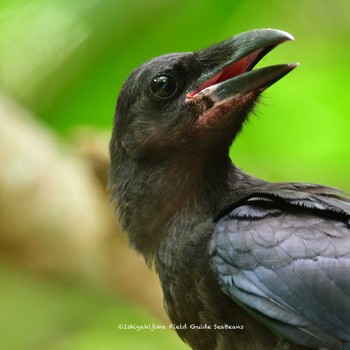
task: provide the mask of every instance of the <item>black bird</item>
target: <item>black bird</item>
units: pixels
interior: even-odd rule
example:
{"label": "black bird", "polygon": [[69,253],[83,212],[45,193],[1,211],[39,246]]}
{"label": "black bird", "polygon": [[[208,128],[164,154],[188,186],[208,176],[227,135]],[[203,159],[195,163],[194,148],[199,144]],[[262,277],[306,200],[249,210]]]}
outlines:
{"label": "black bird", "polygon": [[164,294],[165,308],[180,337],[195,350],[322,349],[336,350],[350,349],[350,203],[345,194],[332,188],[312,184],[294,183],[269,183],[246,174],[230,161],[229,148],[257,101],[261,92],[295,68],[297,64],[285,64],[252,70],[259,60],[277,45],[294,38],[286,32],[269,29],[260,29],[244,33],[200,51],[165,55],[150,60],[133,71],[122,88],[118,100],[110,149],[111,163],[110,184],[122,227],[127,231],[131,245],[144,256],[146,262],[158,271]]}

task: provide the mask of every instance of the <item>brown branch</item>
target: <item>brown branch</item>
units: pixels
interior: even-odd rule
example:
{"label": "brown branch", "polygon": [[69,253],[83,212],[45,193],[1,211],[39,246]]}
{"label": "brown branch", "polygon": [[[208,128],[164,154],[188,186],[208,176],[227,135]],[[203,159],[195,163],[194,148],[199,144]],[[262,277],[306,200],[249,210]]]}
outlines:
{"label": "brown branch", "polygon": [[1,94],[0,96],[0,256],[18,267],[24,267],[38,273],[54,274],[66,278],[78,279],[96,285],[105,287],[137,303],[147,306],[156,315],[162,319],[167,319],[162,308],[160,287],[154,274],[147,269],[142,259],[128,247],[125,237],[119,231],[113,211],[109,204],[106,185],[108,167],[107,138],[101,138],[90,133],[83,133],[84,137],[80,136],[78,149],[68,146],[48,129],[37,121],[27,112],[20,108]]}

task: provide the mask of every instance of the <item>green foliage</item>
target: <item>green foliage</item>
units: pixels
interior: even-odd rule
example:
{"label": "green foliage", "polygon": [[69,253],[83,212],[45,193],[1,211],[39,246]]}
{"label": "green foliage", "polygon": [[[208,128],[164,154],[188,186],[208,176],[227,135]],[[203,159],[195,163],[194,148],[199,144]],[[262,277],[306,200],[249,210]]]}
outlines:
{"label": "green foliage", "polygon": [[349,168],[346,164],[349,154],[350,139],[348,135],[350,123],[347,99],[350,24],[350,3],[345,0],[339,0],[330,4],[328,0],[299,0],[292,3],[275,0],[259,2],[252,0],[186,1],[182,0],[120,1],[107,0],[74,2],[67,0],[18,0],[2,2],[0,28],[0,83],[5,90],[27,106],[56,130],[66,132],[76,125],[87,124],[102,128],[111,128],[116,98],[122,83],[133,68],[150,58],[163,53],[198,49],[242,31],[259,27],[275,27],[291,32],[296,38],[296,42],[283,45],[263,60],[262,65],[294,61],[302,63],[300,67],[265,93],[256,118],[232,149],[232,158],[247,171],[270,180],[292,180],[322,182],[349,190]]}
{"label": "green foliage", "polygon": [[118,330],[118,324],[127,324],[146,325],[151,324],[162,325],[160,321],[154,319],[145,312],[127,303],[95,290],[88,286],[84,286],[42,278],[34,279],[22,273],[17,272],[3,265],[0,265],[0,278],[1,282],[0,301],[0,315],[1,345],[3,349],[22,350],[91,350],[139,349],[142,343],[142,350],[189,349],[177,337],[174,331],[166,330],[156,330],[152,331],[144,330]]}

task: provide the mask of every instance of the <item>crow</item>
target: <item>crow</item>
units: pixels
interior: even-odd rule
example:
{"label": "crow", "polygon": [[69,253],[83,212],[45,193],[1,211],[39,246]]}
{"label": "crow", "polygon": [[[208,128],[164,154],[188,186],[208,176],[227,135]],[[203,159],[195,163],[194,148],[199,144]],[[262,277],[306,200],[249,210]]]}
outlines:
{"label": "crow", "polygon": [[272,29],[258,29],[243,33],[199,51],[168,54],[151,59],[134,70],[123,85],[118,98],[110,147],[111,168],[110,173],[111,200],[115,205],[122,228],[127,232],[131,246],[143,255],[147,264],[158,272],[163,291],[165,308],[177,333],[193,350],[241,350],[350,349],[350,200],[344,192],[325,186],[303,183],[271,183],[246,174],[230,160],[229,149],[263,91],[295,68],[298,64],[283,64],[252,70],[265,55],[279,44],[294,39],[288,32]]}

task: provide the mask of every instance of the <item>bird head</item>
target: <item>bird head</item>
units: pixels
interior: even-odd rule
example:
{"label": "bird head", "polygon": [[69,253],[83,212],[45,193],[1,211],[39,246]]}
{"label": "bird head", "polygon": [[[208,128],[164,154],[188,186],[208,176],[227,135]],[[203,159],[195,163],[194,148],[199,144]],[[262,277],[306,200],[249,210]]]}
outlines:
{"label": "bird head", "polygon": [[157,57],[143,64],[133,71],[122,87],[118,100],[111,149],[111,154],[117,152],[116,148],[132,158],[157,161],[185,155],[188,160],[189,154],[198,157],[204,154],[207,158],[209,153],[215,156],[224,153],[228,154],[228,150],[262,91],[273,84],[297,66],[297,64],[283,64],[253,70],[254,66],[274,47],[286,41],[293,40],[291,35],[283,31],[270,29],[259,29],[246,32],[197,52],[175,53]]}
{"label": "bird head", "polygon": [[110,149],[111,164],[110,179],[111,197],[118,211],[120,224],[128,233],[130,243],[143,254],[147,262],[151,262],[161,248],[161,243],[171,232],[170,228],[186,225],[186,229],[179,229],[179,232],[188,232],[188,226],[216,216],[239,196],[238,186],[245,186],[251,179],[242,180],[243,174],[229,159],[229,148],[261,93],[267,88],[293,69],[297,64],[278,65],[252,70],[259,60],[277,45],[293,38],[286,32],[269,29],[259,29],[240,34],[230,39],[196,52],[176,53],[160,56],[150,60],[134,70],[124,84],[118,98]]}

